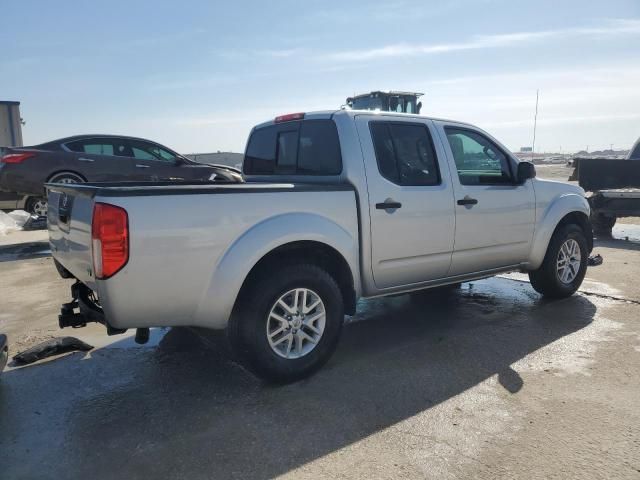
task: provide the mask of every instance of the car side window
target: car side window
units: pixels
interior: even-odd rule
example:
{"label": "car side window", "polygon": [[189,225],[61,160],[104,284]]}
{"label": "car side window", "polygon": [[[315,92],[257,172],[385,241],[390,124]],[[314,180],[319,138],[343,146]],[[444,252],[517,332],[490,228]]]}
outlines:
{"label": "car side window", "polygon": [[133,157],[140,160],[153,160],[174,163],[176,159],[176,155],[162,148],[155,144],[134,140],[129,140]]}
{"label": "car side window", "polygon": [[514,184],[509,160],[505,153],[491,141],[483,135],[471,130],[450,127],[446,127],[445,131],[455,162],[461,185],[491,185]]}
{"label": "car side window", "polygon": [[332,120],[324,119],[311,119],[302,121],[281,123],[255,129],[250,136],[247,146],[243,167],[245,173],[251,175],[339,175],[342,170],[342,161],[339,140],[335,124]]}
{"label": "car side window", "polygon": [[370,126],[379,172],[386,179],[398,185],[407,186],[432,186],[440,184],[440,174],[435,152],[430,134],[426,126],[422,124],[383,122],[376,121],[370,122]]}
{"label": "car side window", "polygon": [[66,145],[71,151],[90,154],[113,156],[130,156],[130,151],[126,143],[117,139],[98,139],[90,139],[80,140],[68,143]]}

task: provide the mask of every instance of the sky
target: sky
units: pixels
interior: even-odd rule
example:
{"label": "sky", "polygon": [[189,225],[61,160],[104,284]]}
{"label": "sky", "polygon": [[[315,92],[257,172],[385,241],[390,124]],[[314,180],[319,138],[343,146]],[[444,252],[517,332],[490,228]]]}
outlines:
{"label": "sky", "polygon": [[339,108],[348,95],[382,89],[424,91],[422,114],[470,122],[485,129],[514,151],[532,144],[536,89],[540,92],[535,151],[572,152],[585,149],[629,148],[640,134],[640,0],[577,1],[459,0],[422,1],[276,0],[267,2],[192,0],[187,2],[120,0],[66,1],[0,0],[0,100],[20,100],[25,144],[35,144],[73,134],[90,133],[124,134],[152,139],[183,153],[243,150],[251,126],[284,113]]}

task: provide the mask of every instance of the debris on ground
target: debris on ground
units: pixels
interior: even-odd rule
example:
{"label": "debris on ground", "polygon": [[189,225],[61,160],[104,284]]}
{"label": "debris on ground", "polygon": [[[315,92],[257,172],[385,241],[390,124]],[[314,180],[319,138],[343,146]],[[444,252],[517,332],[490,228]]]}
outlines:
{"label": "debris on ground", "polygon": [[94,347],[74,337],[60,337],[48,340],[15,355],[13,359],[16,365],[26,365],[48,357],[74,351],[88,351],[93,349]]}
{"label": "debris on ground", "polygon": [[16,210],[6,213],[0,210],[0,235],[5,235],[11,231],[26,230],[37,230],[46,228],[46,224],[47,220],[45,216],[41,216],[33,215],[23,210]]}
{"label": "debris on ground", "polygon": [[10,232],[10,231],[19,230],[16,221],[8,214],[0,210],[0,235],[4,235]]}
{"label": "debris on ground", "polygon": [[6,365],[8,358],[8,343],[7,336],[3,334],[0,334],[0,374]]}
{"label": "debris on ground", "polygon": [[588,266],[598,266],[602,264],[603,263],[603,259],[601,255],[599,254],[595,254],[597,255],[593,255],[588,258]]}

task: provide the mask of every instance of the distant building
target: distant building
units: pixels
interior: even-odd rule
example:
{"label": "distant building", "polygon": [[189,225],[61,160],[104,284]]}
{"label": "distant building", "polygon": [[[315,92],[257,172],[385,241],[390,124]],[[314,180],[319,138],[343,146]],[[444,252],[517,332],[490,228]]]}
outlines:
{"label": "distant building", "polygon": [[22,130],[21,129],[22,123],[19,108],[20,102],[16,101],[0,101],[0,147],[17,146],[23,146]]}
{"label": "distant building", "polygon": [[521,147],[520,150],[521,153],[530,152],[532,152],[532,147]]}
{"label": "distant building", "polygon": [[232,152],[216,152],[214,153],[198,153],[185,155],[186,157],[199,163],[216,164],[234,167],[241,169],[243,161],[244,154]]}

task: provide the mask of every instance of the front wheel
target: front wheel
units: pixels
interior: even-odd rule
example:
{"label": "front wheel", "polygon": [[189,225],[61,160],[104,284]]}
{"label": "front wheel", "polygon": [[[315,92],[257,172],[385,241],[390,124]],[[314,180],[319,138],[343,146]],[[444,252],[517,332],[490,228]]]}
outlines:
{"label": "front wheel", "polygon": [[558,229],[552,236],[543,262],[539,269],[528,273],[531,284],[536,291],[547,297],[554,298],[562,298],[570,296],[578,290],[586,273],[588,257],[588,245],[583,231],[578,225],[570,224]]}
{"label": "front wheel", "polygon": [[287,383],[309,376],[323,365],[330,357],[337,345],[344,318],[344,310],[342,294],[335,280],[324,270],[314,265],[298,264],[283,267],[274,271],[266,271],[253,280],[243,292],[228,328],[229,339],[242,364],[258,376],[266,380],[279,383]]}

